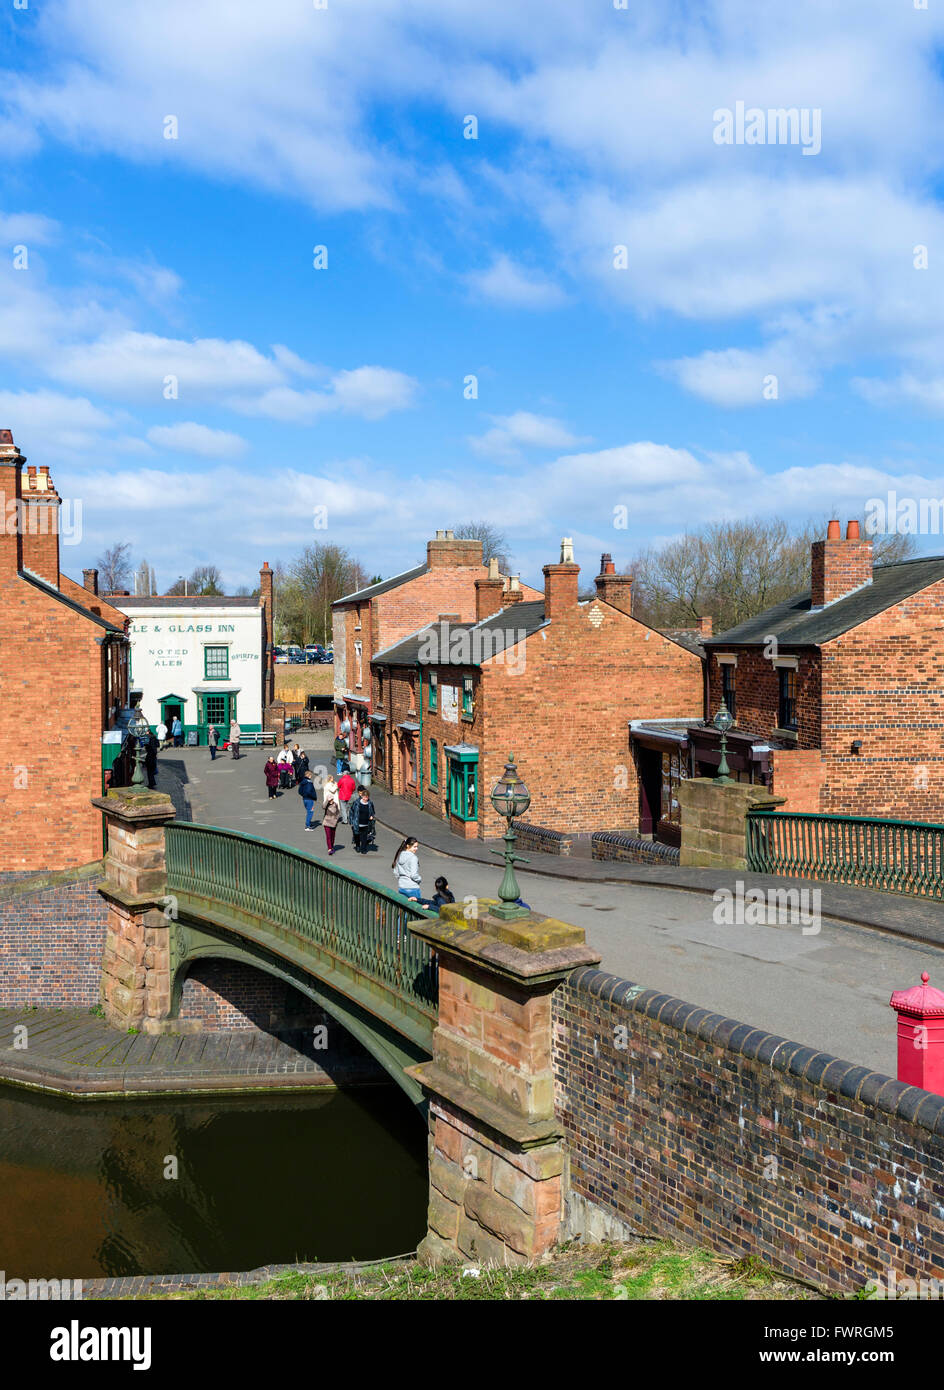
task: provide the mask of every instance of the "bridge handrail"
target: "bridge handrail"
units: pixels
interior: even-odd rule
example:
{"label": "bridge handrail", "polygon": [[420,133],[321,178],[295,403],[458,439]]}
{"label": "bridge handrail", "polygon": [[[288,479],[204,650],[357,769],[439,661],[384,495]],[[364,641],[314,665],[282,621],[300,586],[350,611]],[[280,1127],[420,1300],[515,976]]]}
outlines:
{"label": "bridge handrail", "polygon": [[175,821],[164,827],[168,891],[186,892],[241,909],[260,921],[269,921],[315,943],[373,979],[393,994],[426,1012],[435,1011],[437,999],[436,959],[430,947],[408,932],[408,922],[435,918],[438,914],[347,869],[322,862],[289,845],[221,827]]}
{"label": "bridge handrail", "polygon": [[927,897],[938,900],[944,899],[944,824],[877,817],[784,811],[777,809],[752,808],[748,811],[746,829],[747,868],[758,872],[793,875]]}

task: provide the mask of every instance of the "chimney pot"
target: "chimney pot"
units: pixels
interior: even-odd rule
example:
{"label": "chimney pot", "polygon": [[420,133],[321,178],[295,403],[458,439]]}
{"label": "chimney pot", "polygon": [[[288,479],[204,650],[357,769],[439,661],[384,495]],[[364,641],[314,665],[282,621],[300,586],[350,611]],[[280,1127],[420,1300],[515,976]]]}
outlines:
{"label": "chimney pot", "polygon": [[860,525],[858,520],[850,520],[847,522],[846,537],[847,540],[860,540]]}
{"label": "chimney pot", "polygon": [[827,539],[841,539],[841,532],[840,521],[837,519],[829,520],[827,531]]}
{"label": "chimney pot", "polygon": [[445,540],[454,540],[455,538],[453,530],[447,529],[445,532]]}
{"label": "chimney pot", "polygon": [[572,538],[564,537],[561,541],[561,549],[560,564],[574,564],[573,543]]}

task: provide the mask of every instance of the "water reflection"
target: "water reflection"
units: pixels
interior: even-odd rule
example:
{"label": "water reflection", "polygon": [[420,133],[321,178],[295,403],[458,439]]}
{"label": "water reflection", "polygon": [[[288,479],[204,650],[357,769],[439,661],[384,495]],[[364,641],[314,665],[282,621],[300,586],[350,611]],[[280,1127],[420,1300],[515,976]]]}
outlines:
{"label": "water reflection", "polygon": [[425,1128],[411,1103],[393,1086],[295,1096],[157,1098],[137,1101],[71,1102],[0,1085],[0,1267],[11,1277],[61,1277],[238,1270],[279,1262],[374,1258],[413,1249],[425,1231],[426,1183]]}

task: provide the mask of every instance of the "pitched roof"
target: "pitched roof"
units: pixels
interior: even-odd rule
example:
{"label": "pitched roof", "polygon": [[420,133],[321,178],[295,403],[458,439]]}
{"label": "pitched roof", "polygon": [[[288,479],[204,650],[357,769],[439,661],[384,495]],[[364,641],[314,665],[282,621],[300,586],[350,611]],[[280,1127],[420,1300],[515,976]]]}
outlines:
{"label": "pitched roof", "polygon": [[704,639],[697,629],[661,629],[662,635],[701,658],[705,657]]}
{"label": "pitched roof", "polygon": [[333,603],[333,607],[346,603],[374,598],[416,578],[428,572],[428,564],[424,562],[419,566],[340,598]]}
{"label": "pitched roof", "polygon": [[124,636],[124,626],[119,626],[92,612],[83,604],[78,602],[63,592],[41,576],[23,566],[19,572],[21,577],[85,618],[91,622],[109,631]]}
{"label": "pitched roof", "polygon": [[723,648],[728,645],[760,645],[772,636],[788,646],[818,646],[830,641],[932,584],[944,580],[944,556],[918,558],[874,567],[872,582],[823,607],[812,609],[809,589],[705,641],[706,649]]}
{"label": "pitched roof", "polygon": [[[504,609],[479,623],[466,622],[430,623],[392,646],[375,654],[371,663],[386,665],[443,665],[478,666],[500,651],[531,635],[544,625],[544,599],[534,602],[519,602]],[[459,644],[453,645],[456,634],[470,634]],[[434,661],[425,653],[438,648],[439,654]]]}

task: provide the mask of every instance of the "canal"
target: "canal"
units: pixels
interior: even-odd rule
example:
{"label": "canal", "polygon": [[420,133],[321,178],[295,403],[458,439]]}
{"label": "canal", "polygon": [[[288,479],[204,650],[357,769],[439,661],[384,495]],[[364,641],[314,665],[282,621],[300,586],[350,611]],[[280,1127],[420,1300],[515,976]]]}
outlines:
{"label": "canal", "polygon": [[0,1268],[8,1277],[86,1278],[117,1275],[246,1271],[266,1264],[379,1258],[413,1250],[426,1230],[426,1129],[417,1110],[394,1085],[313,1094],[152,1098],[138,1100],[75,1102],[0,1084]]}

